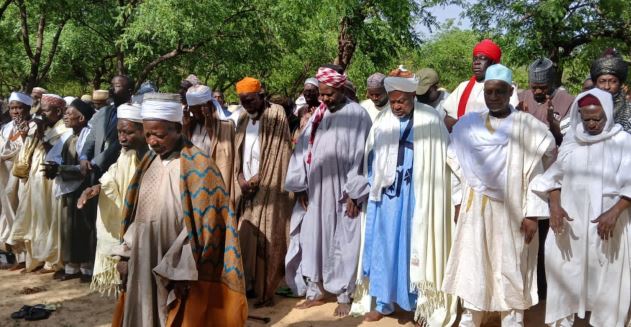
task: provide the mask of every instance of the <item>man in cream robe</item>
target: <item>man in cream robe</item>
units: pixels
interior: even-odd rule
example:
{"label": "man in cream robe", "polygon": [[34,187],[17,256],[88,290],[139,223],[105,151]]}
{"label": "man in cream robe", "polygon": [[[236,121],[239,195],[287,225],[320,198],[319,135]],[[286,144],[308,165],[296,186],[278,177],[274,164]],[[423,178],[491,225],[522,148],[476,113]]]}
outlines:
{"label": "man in cream robe", "polygon": [[7,243],[21,247],[26,251],[26,272],[41,268],[46,262],[45,272],[51,272],[63,267],[63,260],[61,253],[61,244],[59,244],[61,229],[62,203],[55,196],[53,190],[54,182],[45,178],[42,168],[47,153],[61,138],[68,130],[65,126],[62,118],[62,111],[65,107],[65,102],[60,96],[52,94],[43,94],[41,102],[42,123],[38,125],[34,134],[26,137],[24,145],[20,151],[19,155],[12,172],[28,182],[17,209],[16,220],[9,239]]}
{"label": "man in cream robe", "polygon": [[544,171],[544,159],[554,151],[554,140],[545,125],[529,114],[517,111],[510,104],[512,72],[500,64],[490,66],[486,72],[485,99],[488,108],[487,112],[476,112],[465,115],[454,127],[450,146],[453,151],[454,171],[461,172],[462,192],[455,237],[444,280],[443,291],[462,298],[464,310],[459,326],[480,326],[484,312],[497,311],[501,313],[502,326],[523,326],[523,311],[538,303],[536,275],[538,242],[537,233],[537,218],[549,216],[547,203],[529,190],[531,180]]}
{"label": "man in cream robe", "polygon": [[235,156],[233,146],[235,135],[235,129],[233,120],[227,119],[221,119],[221,113],[222,109],[219,103],[213,98],[212,93],[209,87],[204,85],[194,85],[187,90],[186,95],[188,110],[185,114],[190,114],[190,122],[185,131],[190,140],[194,145],[203,150],[213,159],[218,166],[226,184],[229,192],[232,183],[234,160]]}
{"label": "man in cream robe", "polygon": [[[28,133],[22,132],[26,129],[30,129],[28,120],[30,116],[30,112],[32,100],[29,96],[17,92],[13,92],[8,100],[9,113],[12,119],[11,121],[4,125],[0,131],[0,187],[2,188],[0,192],[0,205],[2,209],[0,215],[0,246],[10,252],[10,246],[7,246],[6,242],[10,235],[16,217],[16,213],[19,201],[18,195],[20,188],[24,189],[24,183],[12,174],[12,168],[18,154],[24,143],[24,139]],[[33,130],[35,129],[34,123],[31,123]],[[9,268],[7,265],[1,268]],[[20,253],[13,253],[17,255]]]}
{"label": "man in cream robe", "polygon": [[124,201],[127,188],[141,159],[148,149],[144,137],[140,112],[140,104],[122,104],[117,109],[117,120],[118,138],[122,148],[121,153],[116,161],[99,180],[99,184],[86,188],[79,199],[77,205],[80,210],[89,199],[98,196],[98,205],[96,225],[97,233],[97,241],[91,289],[96,290],[103,294],[113,292],[117,294],[120,280],[115,267],[117,261],[112,259],[112,249],[120,244],[121,232],[121,226],[123,217]]}
{"label": "man in cream robe", "polygon": [[622,327],[629,318],[629,307],[631,303],[631,231],[629,207],[631,203],[631,138],[614,119],[613,101],[610,93],[595,88],[579,95],[571,108],[571,128],[561,147],[558,159],[546,172],[533,181],[533,191],[540,192],[550,199],[551,220],[550,225],[554,233],[549,233],[546,241],[545,252],[548,293],[546,304],[546,324],[557,327],[573,327],[575,313],[581,318],[590,310],[589,325],[597,327]]}
{"label": "man in cream robe", "polygon": [[235,143],[235,158],[233,195],[236,208],[246,284],[246,288],[255,298],[254,306],[272,306],[275,292],[283,276],[284,257],[287,250],[287,230],[293,204],[293,196],[283,187],[291,154],[291,141],[287,119],[282,106],[266,102],[261,92],[260,81],[247,77],[236,84],[237,93],[245,110],[240,116]]}
{"label": "man in cream robe", "polygon": [[113,326],[146,327],[161,326],[244,326],[247,315],[247,303],[245,298],[236,222],[222,178],[215,164],[205,152],[186,141],[181,132],[182,113],[178,94],[149,93],[144,96],[141,112],[146,140],[152,151],[145,155],[131,182],[126,195],[123,225],[124,231],[122,244],[113,251],[122,260],[117,267],[123,278],[124,292],[114,313]]}
{"label": "man in cream robe", "polygon": [[[415,318],[421,324],[426,323],[430,326],[449,326],[455,319],[456,300],[440,291],[442,279],[451,244],[452,224],[449,213],[450,200],[449,187],[450,179],[446,159],[449,136],[441,117],[432,107],[416,102],[415,96],[418,80],[406,70],[396,69],[384,81],[391,102],[390,107],[372,128],[367,140],[365,165],[371,189],[365,217],[362,221],[362,253],[358,270],[358,286],[353,307],[353,314],[365,313],[365,321],[375,321],[394,312],[394,302],[405,311],[416,311]],[[371,296],[376,298],[376,308],[371,312]]]}

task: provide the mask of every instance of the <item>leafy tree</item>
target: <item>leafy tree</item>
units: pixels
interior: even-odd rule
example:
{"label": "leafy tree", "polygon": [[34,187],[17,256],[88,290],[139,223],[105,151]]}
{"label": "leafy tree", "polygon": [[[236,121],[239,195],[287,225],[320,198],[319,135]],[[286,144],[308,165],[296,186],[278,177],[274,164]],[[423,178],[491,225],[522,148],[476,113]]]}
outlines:
{"label": "leafy tree", "polygon": [[[548,56],[557,66],[560,77],[566,66],[577,66],[572,60],[579,58],[588,65],[595,57],[587,58],[581,54],[594,43],[611,46],[621,46],[628,52],[627,44],[631,43],[631,8],[626,0],[538,0],[534,1],[520,0],[481,0],[470,6],[467,15],[472,22],[475,31],[495,35],[514,65],[525,65],[540,56]],[[575,81],[577,77],[571,76],[565,79]],[[590,49],[589,54],[595,54]]]}

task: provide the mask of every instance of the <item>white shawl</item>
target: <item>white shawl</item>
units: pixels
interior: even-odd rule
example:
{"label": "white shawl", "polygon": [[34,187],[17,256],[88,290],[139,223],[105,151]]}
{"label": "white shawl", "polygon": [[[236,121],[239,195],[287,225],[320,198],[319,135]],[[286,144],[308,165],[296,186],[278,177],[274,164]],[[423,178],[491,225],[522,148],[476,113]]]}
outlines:
{"label": "white shawl", "polygon": [[[426,319],[430,326],[441,326],[450,325],[456,317],[454,298],[440,291],[451,243],[454,227],[450,218],[450,173],[446,165],[447,147],[449,138],[448,133],[438,114],[432,107],[416,102],[414,111],[413,124],[414,151],[413,166],[413,176],[415,204],[412,226],[410,272],[411,283],[410,289],[418,293],[417,306],[415,320],[421,316]],[[362,275],[363,246],[365,237],[365,207],[362,214],[362,228],[361,251],[359,258],[357,285],[352,310],[353,314],[360,315],[370,311],[372,300],[368,293],[368,281]],[[366,142],[364,166],[366,172],[368,155],[375,148],[377,132],[380,128],[390,129],[392,112],[388,110],[379,114]],[[399,124],[397,119],[396,126],[396,150],[394,158],[394,165],[396,170],[396,153],[398,153]],[[380,162],[378,156],[389,153],[389,151],[375,151],[375,163]]]}

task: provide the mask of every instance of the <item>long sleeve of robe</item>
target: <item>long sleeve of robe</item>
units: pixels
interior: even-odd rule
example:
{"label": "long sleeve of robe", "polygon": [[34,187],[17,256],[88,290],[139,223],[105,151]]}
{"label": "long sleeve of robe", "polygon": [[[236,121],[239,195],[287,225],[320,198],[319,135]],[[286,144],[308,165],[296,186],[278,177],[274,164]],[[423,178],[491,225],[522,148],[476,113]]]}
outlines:
{"label": "long sleeve of robe", "polygon": [[620,132],[609,139],[593,145],[579,144],[563,144],[560,157],[547,171],[533,182],[533,190],[546,196],[549,191],[561,188],[561,206],[572,220],[564,222],[565,228],[561,234],[548,233],[545,243],[545,260],[548,289],[545,319],[546,323],[552,323],[575,313],[583,319],[587,311],[591,312],[589,325],[599,327],[609,326],[622,327],[630,312],[631,298],[631,234],[630,213],[628,209],[622,212],[616,223],[612,238],[604,242],[599,236],[597,230],[598,224],[590,222],[618,202],[621,197],[631,198],[631,135],[625,132]]}
{"label": "long sleeve of robe", "polygon": [[97,234],[97,241],[92,283],[91,288],[97,290],[102,293],[109,293],[112,289],[116,292],[120,280],[117,272],[115,268],[116,260],[112,259],[111,254],[114,247],[119,245],[121,226],[123,217],[124,201],[127,188],[135,172],[139,161],[135,150],[122,150],[117,162],[110,166],[108,170],[100,179],[101,189],[98,200],[98,207],[96,224]]}
{"label": "long sleeve of robe", "polygon": [[[347,196],[353,199],[360,199],[368,195],[368,185],[363,173],[363,159],[366,139],[372,123],[369,116],[363,108],[356,103],[348,102],[344,107],[333,113],[327,110],[317,129],[315,139],[310,149],[308,145],[311,128],[306,128],[299,140],[296,150],[291,160],[285,185],[289,191],[308,191],[309,204],[300,226],[300,236],[292,239],[299,242],[302,257],[300,261],[300,273],[314,282],[323,282],[325,290],[335,294],[347,293],[351,294],[354,288],[360,240],[360,220],[347,217],[345,201]],[[304,164],[304,156],[309,150],[313,153],[311,165]]]}
{"label": "long sleeve of robe", "polygon": [[538,238],[535,234],[530,244],[525,243],[524,236],[520,229],[522,220],[526,217],[548,216],[548,207],[545,201],[530,191],[529,186],[532,180],[543,172],[543,157],[551,154],[554,149],[553,137],[548,131],[546,126],[527,113],[513,112],[513,121],[506,152],[506,180],[504,188],[505,200],[499,201],[490,197],[468,184],[467,178],[463,178],[463,196],[452,251],[447,265],[443,291],[456,295],[479,310],[492,311],[525,310],[538,302],[536,277]]}

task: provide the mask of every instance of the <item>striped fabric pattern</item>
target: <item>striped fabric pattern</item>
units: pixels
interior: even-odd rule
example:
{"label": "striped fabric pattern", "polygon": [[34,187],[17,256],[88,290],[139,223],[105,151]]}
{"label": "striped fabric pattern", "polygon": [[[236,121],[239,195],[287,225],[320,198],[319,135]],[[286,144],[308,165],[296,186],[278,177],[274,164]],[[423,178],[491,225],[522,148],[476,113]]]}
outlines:
{"label": "striped fabric pattern", "polygon": [[[217,166],[202,150],[185,141],[180,153],[181,172],[180,177],[180,189],[184,216],[183,219],[188,232],[188,236],[197,265],[199,280],[214,282],[221,282],[234,291],[241,293],[245,293],[243,273],[235,213],[230,203],[230,197]],[[154,152],[148,152],[141,163],[127,190],[123,227],[125,232],[134,220],[140,182],[144,173],[156,156]]]}

